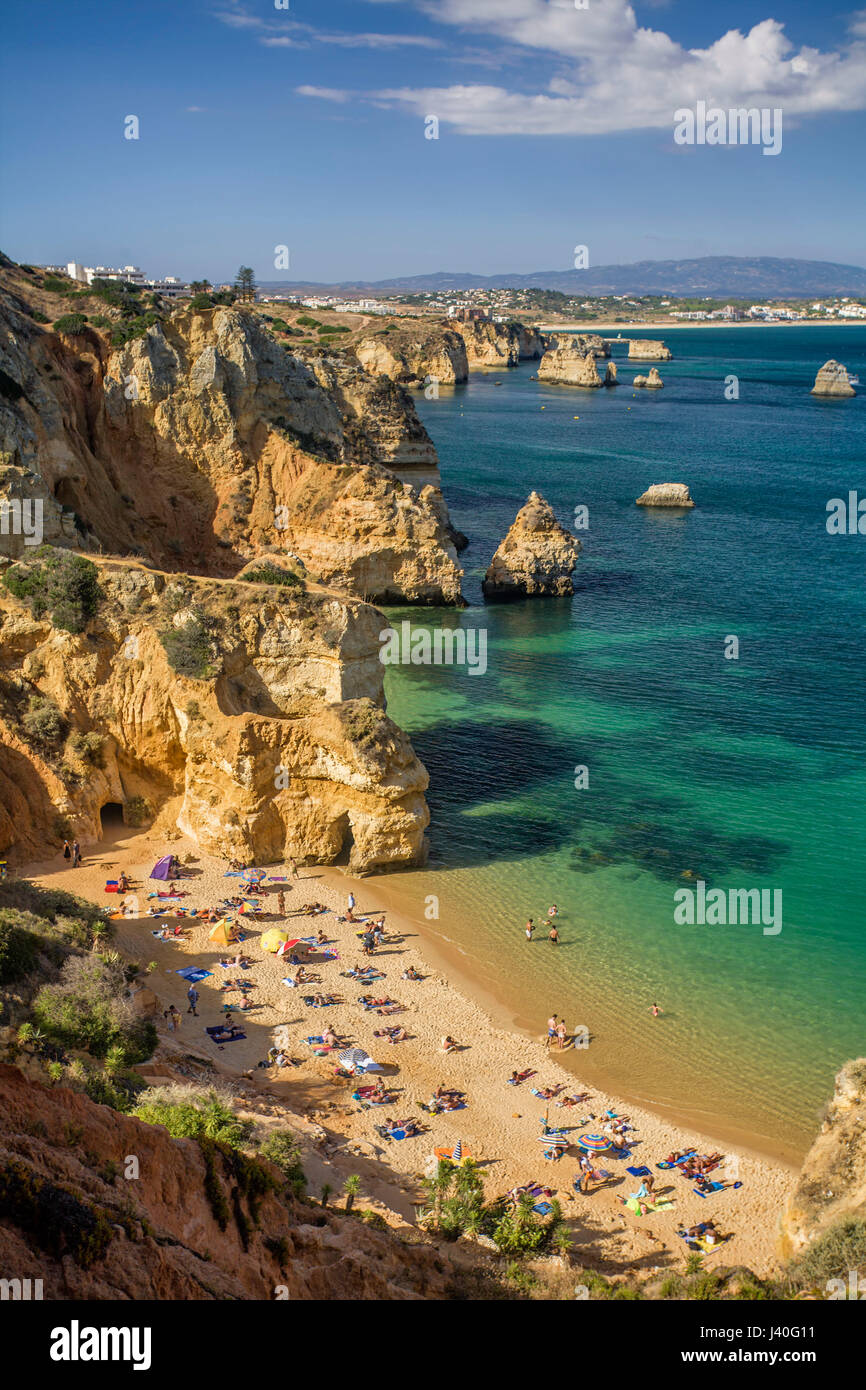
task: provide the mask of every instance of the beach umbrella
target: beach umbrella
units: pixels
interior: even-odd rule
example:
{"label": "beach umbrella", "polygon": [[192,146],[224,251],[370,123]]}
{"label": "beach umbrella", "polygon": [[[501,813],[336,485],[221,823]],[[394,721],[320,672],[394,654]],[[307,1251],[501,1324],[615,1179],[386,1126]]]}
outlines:
{"label": "beach umbrella", "polygon": [[223,918],[212,927],[208,934],[208,939],[220,945],[227,946],[232,943],[230,934],[232,926],[231,920]]}
{"label": "beach umbrella", "polygon": [[459,1139],[452,1152],[452,1162],[458,1163],[462,1158],[463,1151],[462,1146],[462,1141]]}
{"label": "beach umbrella", "polygon": [[569,1145],[569,1141],[565,1136],[551,1135],[541,1135],[536,1138],[547,1147],[562,1147],[567,1148]]}
{"label": "beach umbrella", "polygon": [[359,1048],[349,1048],[338,1053],[338,1060],[341,1065],[354,1068],[355,1067],[363,1068],[367,1062],[371,1060],[365,1052]]}
{"label": "beach umbrella", "polygon": [[260,943],[263,949],[270,952],[275,953],[288,946],[289,944],[286,934],[277,928],[272,928],[263,933],[260,939]]}
{"label": "beach umbrella", "polygon": [[611,1146],[610,1141],[606,1136],[585,1134],[580,1136],[577,1141],[578,1146],[589,1152],[602,1152]]}

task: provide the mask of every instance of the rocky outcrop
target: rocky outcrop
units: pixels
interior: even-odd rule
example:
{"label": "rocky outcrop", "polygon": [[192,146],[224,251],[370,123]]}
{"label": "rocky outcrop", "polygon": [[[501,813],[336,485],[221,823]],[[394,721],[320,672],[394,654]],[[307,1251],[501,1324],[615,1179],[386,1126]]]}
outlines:
{"label": "rocky outcrop", "polygon": [[661,340],[639,339],[630,339],[628,357],[632,360],[650,361],[657,360],[672,360],[672,353]]}
{"label": "rocky outcrop", "polygon": [[604,384],[597,368],[595,356],[590,352],[584,354],[580,350],[580,340],[576,339],[571,343],[548,349],[541,360],[538,370],[539,381],[589,388],[598,388]]}
{"label": "rocky outcrop", "polygon": [[[255,1200],[238,1158],[221,1145],[172,1138],[164,1127],[145,1123],[65,1087],[41,1085],[12,1066],[0,1065],[0,1265],[5,1280],[41,1280],[44,1300],[119,1301],[280,1300],[330,1302],[430,1300],[449,1297],[453,1269],[445,1253],[418,1244],[404,1245],[390,1232],[289,1197],[278,1169],[258,1159],[270,1186]],[[123,1180],[130,1154],[139,1161],[135,1180]]]}
{"label": "rocky outcrop", "polygon": [[[206,850],[259,863],[290,855],[309,862],[331,861],[348,849],[350,867],[361,872],[424,860],[428,815],[424,795],[428,778],[405,735],[385,714],[380,639],[387,620],[371,606],[303,585],[174,578],[124,562],[103,562],[98,566],[102,597],[96,615],[80,635],[58,630],[0,587],[0,802],[0,851],[14,844],[23,859],[74,831],[85,844],[101,837],[100,810],[107,802],[162,813]],[[47,704],[53,713],[53,729],[34,728],[31,713]],[[80,738],[92,734],[98,751],[82,751]],[[167,649],[173,641],[184,649],[171,665]]]}
{"label": "rocky outcrop", "polygon": [[558,522],[550,505],[541,495],[533,491],[494,555],[483,582],[483,591],[487,601],[507,601],[527,597],[560,596],[573,594],[572,576],[580,549],[580,542]]}
{"label": "rocky outcrop", "polygon": [[617,364],[611,361],[607,363],[605,374],[604,384],[607,388],[618,385],[617,374]]}
{"label": "rocky outcrop", "polygon": [[634,388],[656,389],[663,389],[664,383],[659,374],[657,368],[652,367],[648,375],[637,375],[633,381]]}
{"label": "rocky outcrop", "polygon": [[[0,279],[0,452],[7,488],[51,500],[45,539],[146,557],[157,566],[228,576],[294,526],[294,549],[301,552],[310,533],[309,564],[314,552],[329,583],[344,574],[347,592],[414,602],[459,603],[460,573],[439,481],[435,451],[407,393],[390,381],[373,379],[346,356],[318,354],[308,363],[278,344],[255,314],[231,308],[185,309],[114,352],[94,329],[65,338],[41,329]],[[292,517],[293,497],[316,494],[316,516]],[[397,530],[390,532],[370,516],[381,501]],[[22,553],[19,537],[0,536],[0,553]],[[346,551],[357,551],[355,566],[345,566]]]}
{"label": "rocky outcrop", "polygon": [[674,483],[652,484],[636,501],[636,505],[651,507],[692,508],[695,504],[692,499],[687,485]]}
{"label": "rocky outcrop", "polygon": [[547,346],[547,338],[536,329],[517,322],[497,323],[487,320],[475,320],[467,322],[454,322],[454,328],[464,340],[469,370],[488,368],[508,368],[525,359],[535,360],[542,358]]}
{"label": "rocky outcrop", "polygon": [[460,384],[467,380],[469,367],[464,339],[455,329],[443,324],[428,324],[423,321],[414,321],[408,326],[388,325],[355,344],[354,352],[364,369],[374,375],[385,374],[395,382],[419,386],[429,380],[444,385]]}
{"label": "rocky outcrop", "polygon": [[818,396],[847,397],[852,397],[856,394],[854,389],[849,382],[846,368],[836,360],[830,359],[819,369],[811,394]]}
{"label": "rocky outcrop", "polygon": [[805,1159],[797,1186],[788,1202],[781,1221],[780,1234],[781,1253],[787,1258],[795,1257],[837,1223],[848,1218],[866,1221],[866,1057],[845,1064],[836,1078],[834,1096],[827,1110],[820,1132]]}

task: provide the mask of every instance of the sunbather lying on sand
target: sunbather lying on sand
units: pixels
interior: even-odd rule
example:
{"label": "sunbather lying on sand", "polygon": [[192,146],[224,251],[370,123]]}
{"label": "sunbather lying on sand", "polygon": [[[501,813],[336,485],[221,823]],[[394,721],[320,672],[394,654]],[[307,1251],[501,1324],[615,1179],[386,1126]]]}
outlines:
{"label": "sunbather lying on sand", "polygon": [[535,1074],[534,1070],[530,1068],[520,1073],[514,1071],[509,1079],[509,1084],[518,1086]]}
{"label": "sunbather lying on sand", "polygon": [[576,1106],[585,1104],[590,1098],[589,1093],[583,1093],[579,1095],[567,1096],[557,1101],[557,1107],[572,1108]]}
{"label": "sunbather lying on sand", "polygon": [[564,1088],[564,1084],[559,1084],[553,1087],[536,1088],[534,1093],[539,1097],[548,1100],[556,1098]]}
{"label": "sunbather lying on sand", "polygon": [[397,1043],[405,1040],[409,1037],[406,1029],[401,1026],[379,1030],[374,1030],[374,1037],[387,1037],[391,1043]]}

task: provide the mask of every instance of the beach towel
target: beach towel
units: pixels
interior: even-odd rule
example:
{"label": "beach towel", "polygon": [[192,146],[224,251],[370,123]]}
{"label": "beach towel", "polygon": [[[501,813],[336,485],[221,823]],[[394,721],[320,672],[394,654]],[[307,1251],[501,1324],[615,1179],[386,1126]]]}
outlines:
{"label": "beach towel", "polygon": [[644,1177],[649,1175],[651,1170],[645,1166],[634,1166],[632,1167],[627,1167],[626,1171],[631,1175],[635,1177]]}
{"label": "beach towel", "polygon": [[683,1154],[676,1162],[661,1161],[656,1165],[659,1169],[670,1170],[678,1167],[690,1157],[696,1153],[695,1148]]}
{"label": "beach towel", "polygon": [[210,976],[213,972],[198,968],[188,967],[176,971],[177,974],[191,983],[197,983]]}
{"label": "beach towel", "polygon": [[281,983],[287,987],[294,988],[299,986],[296,981],[290,977],[286,977],[282,979]]}
{"label": "beach towel", "polygon": [[532,1210],[533,1212],[543,1216],[548,1215],[553,1209],[552,1204],[546,1201],[542,1201],[533,1205]]}
{"label": "beach towel", "polygon": [[221,1046],[227,1043],[246,1039],[246,1034],[241,1032],[237,1033],[233,1036],[229,1036],[219,1037],[214,1034],[220,1034],[220,1029],[213,1029],[206,1030],[213,1035],[212,1040],[216,1045]]}
{"label": "beach towel", "polygon": [[[701,1197],[706,1197],[718,1191],[724,1190],[726,1184],[719,1182],[712,1182],[705,1191],[698,1188],[693,1188],[694,1193]],[[742,1186],[742,1182],[736,1182],[731,1185],[736,1189]]]}

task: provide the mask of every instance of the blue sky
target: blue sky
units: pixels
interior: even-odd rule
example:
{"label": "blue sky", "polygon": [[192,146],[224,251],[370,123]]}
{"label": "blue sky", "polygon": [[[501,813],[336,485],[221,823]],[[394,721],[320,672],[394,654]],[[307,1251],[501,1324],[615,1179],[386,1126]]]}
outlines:
{"label": "blue sky", "polygon": [[[230,279],[241,262],[252,265],[260,279],[276,279],[275,246],[290,247],[290,279],[328,281],[454,270],[527,272],[571,266],[574,245],[586,244],[593,264],[716,254],[780,255],[865,264],[866,10],[795,0],[652,0],[590,0],[582,11],[570,0],[292,0],[285,10],[270,0],[39,0],[6,0],[0,95],[0,247],[17,260],[137,263],[150,273]],[[720,106],[765,105],[783,110],[783,152],[768,158],[756,147],[682,147],[673,142],[673,111],[701,99]],[[140,139],[124,140],[124,117],[139,117]],[[439,117],[439,140],[423,138],[428,113]]]}

